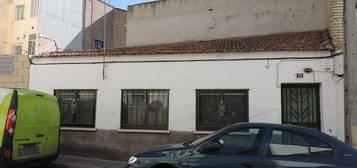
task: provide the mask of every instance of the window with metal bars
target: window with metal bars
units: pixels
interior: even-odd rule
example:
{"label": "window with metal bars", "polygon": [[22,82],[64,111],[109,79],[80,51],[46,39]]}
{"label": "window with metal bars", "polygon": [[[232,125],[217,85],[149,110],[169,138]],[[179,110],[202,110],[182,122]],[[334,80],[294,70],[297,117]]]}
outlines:
{"label": "window with metal bars", "polygon": [[197,90],[196,95],[196,130],[201,131],[211,131],[219,129],[231,124],[241,122],[249,122],[248,105],[248,90]]}
{"label": "window with metal bars", "polygon": [[165,130],[169,129],[168,128],[169,102],[169,90],[122,90],[122,98],[121,121],[121,129],[142,129]]}
{"label": "window with metal bars", "polygon": [[83,127],[94,128],[95,126],[96,103],[96,98],[97,90],[55,90],[55,95],[58,99],[60,107],[61,117],[61,126],[68,127]]}

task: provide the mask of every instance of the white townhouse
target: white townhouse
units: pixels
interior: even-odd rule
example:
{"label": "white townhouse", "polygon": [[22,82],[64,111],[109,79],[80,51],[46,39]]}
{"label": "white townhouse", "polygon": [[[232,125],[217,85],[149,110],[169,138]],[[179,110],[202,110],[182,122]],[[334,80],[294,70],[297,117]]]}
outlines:
{"label": "white townhouse", "polygon": [[124,160],[131,154],[156,145],[186,141],[233,123],[242,122],[257,122],[293,124],[317,129],[344,141],[343,62],[342,55],[334,48],[327,30],[316,30],[290,33],[281,33],[201,41],[182,42],[123,48],[104,51],[58,52],[44,54],[32,57],[32,63],[30,67],[30,89],[47,92],[57,96],[60,104],[62,129],[62,153],[79,154],[86,156],[100,156],[104,158]]}

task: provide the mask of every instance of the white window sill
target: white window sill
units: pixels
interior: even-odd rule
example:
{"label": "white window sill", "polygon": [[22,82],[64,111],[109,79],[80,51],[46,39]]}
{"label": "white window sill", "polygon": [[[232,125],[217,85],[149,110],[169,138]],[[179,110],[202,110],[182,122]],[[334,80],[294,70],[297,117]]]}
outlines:
{"label": "white window sill", "polygon": [[136,129],[118,129],[117,131],[121,133],[145,133],[160,134],[168,134],[171,132],[168,130],[152,130]]}
{"label": "white window sill", "polygon": [[94,132],[98,130],[95,128],[88,128],[74,127],[61,127],[60,130],[65,131],[83,131]]}
{"label": "white window sill", "polygon": [[193,131],[194,134],[201,135],[208,135],[214,133],[214,131]]}

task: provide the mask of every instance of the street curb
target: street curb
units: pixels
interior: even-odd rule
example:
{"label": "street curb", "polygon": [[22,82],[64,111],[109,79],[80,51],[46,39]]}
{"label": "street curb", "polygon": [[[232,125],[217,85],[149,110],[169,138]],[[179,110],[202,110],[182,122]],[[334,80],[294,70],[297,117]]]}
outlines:
{"label": "street curb", "polygon": [[54,162],[53,163],[54,166],[57,166],[61,168],[123,168],[127,165],[125,164],[127,163],[118,161],[105,160],[94,158],[90,158],[75,156],[64,155],[60,155],[56,161]]}

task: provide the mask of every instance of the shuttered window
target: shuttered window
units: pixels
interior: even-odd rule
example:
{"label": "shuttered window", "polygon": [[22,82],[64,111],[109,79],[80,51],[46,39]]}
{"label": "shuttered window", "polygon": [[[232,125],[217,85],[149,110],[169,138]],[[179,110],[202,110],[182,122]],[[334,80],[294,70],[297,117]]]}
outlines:
{"label": "shuttered window", "polygon": [[121,129],[151,129],[164,130],[168,129],[169,102],[169,90],[122,90],[122,98],[121,121]]}

